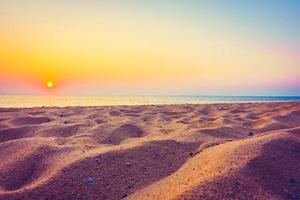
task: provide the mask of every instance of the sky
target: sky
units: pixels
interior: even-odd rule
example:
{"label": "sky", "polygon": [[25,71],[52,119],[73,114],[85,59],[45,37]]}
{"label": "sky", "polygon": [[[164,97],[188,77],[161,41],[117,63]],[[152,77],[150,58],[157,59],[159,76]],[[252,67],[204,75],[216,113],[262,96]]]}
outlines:
{"label": "sky", "polygon": [[[294,0],[148,0],[108,0],[104,1],[88,0],[54,0],[34,1],[0,0],[0,94],[41,95],[245,95],[300,96],[300,1]],[[53,87],[48,87],[51,81]]]}

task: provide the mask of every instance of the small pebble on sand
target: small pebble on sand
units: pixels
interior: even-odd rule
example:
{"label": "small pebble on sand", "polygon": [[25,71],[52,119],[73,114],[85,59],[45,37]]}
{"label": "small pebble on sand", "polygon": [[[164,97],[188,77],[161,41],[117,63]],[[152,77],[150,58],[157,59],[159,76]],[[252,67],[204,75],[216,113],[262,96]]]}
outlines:
{"label": "small pebble on sand", "polygon": [[253,132],[249,132],[248,135],[249,136],[253,136],[255,134]]}
{"label": "small pebble on sand", "polygon": [[94,185],[95,183],[94,179],[92,177],[88,177],[87,180],[88,185]]}

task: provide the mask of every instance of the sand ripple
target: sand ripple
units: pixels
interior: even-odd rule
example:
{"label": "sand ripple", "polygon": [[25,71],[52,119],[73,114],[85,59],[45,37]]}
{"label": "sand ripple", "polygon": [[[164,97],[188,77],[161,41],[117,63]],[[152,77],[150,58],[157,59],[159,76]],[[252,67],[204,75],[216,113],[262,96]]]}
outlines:
{"label": "sand ripple", "polygon": [[146,199],[266,199],[300,199],[300,102],[290,102],[288,103],[255,103],[199,105],[129,106],[50,108],[28,108],[0,109],[0,200],[75,199],[137,199],[141,200]]}

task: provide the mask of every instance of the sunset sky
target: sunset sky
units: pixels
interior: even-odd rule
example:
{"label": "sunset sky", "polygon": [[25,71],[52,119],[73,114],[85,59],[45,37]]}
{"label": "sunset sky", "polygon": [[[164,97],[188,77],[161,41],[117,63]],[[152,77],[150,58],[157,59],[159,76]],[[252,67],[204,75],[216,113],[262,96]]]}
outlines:
{"label": "sunset sky", "polygon": [[[77,0],[28,1],[0,0],[0,94],[70,95],[233,95],[300,95],[300,1],[292,0],[180,0],[121,0],[117,1],[111,0],[102,1],[90,0],[81,1]],[[51,81],[53,87],[47,87]]]}

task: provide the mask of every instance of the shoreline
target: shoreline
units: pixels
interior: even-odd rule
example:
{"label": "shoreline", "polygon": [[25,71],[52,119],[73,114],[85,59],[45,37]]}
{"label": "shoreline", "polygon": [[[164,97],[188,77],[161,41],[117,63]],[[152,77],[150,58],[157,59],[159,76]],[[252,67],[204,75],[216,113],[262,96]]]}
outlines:
{"label": "shoreline", "polygon": [[236,104],[261,104],[280,103],[300,103],[300,100],[293,100],[289,101],[260,101],[240,102],[222,102],[202,103],[189,103],[161,104],[133,104],[127,105],[129,104],[108,105],[90,105],[92,106],[87,105],[69,106],[48,106],[28,107],[1,107],[0,105],[0,109],[33,109],[50,108],[48,109],[55,108],[60,108],[64,109],[77,108],[77,107],[82,108],[92,108],[105,107],[103,108],[112,107],[125,107],[152,106],[196,106],[203,105],[207,106],[211,105]]}
{"label": "shoreline", "polygon": [[148,105],[167,105],[196,104],[208,104],[231,103],[245,103],[268,102],[287,102],[300,101],[300,97],[292,96],[288,97],[262,96],[258,97],[252,96],[197,96],[193,97],[189,96],[163,96],[159,97],[143,96],[124,96],[122,97],[106,96],[51,96],[0,96],[0,107],[9,107],[11,108],[16,107],[20,108],[39,107],[57,107],[94,106],[103,106]]}

